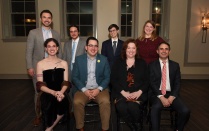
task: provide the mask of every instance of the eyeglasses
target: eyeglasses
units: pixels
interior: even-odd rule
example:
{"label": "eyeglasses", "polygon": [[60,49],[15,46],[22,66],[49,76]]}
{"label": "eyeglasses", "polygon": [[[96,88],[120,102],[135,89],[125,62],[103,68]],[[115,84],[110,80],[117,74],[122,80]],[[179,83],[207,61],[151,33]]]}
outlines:
{"label": "eyeglasses", "polygon": [[79,31],[70,31],[70,33],[77,33]]}
{"label": "eyeglasses", "polygon": [[91,45],[91,44],[87,46],[92,47],[98,48],[98,45]]}
{"label": "eyeglasses", "polygon": [[109,30],[109,32],[115,32],[116,30],[114,28],[113,30]]}

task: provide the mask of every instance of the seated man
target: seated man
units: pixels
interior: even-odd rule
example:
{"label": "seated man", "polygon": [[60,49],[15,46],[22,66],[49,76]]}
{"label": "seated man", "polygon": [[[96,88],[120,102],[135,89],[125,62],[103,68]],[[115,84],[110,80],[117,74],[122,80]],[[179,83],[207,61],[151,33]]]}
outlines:
{"label": "seated man", "polygon": [[181,78],[180,73],[180,69],[179,64],[173,61],[168,59],[169,58],[170,50],[170,46],[168,43],[162,42],[164,43],[160,43],[158,47],[157,52],[159,55],[159,59],[153,62],[149,65],[151,90],[152,90],[153,95],[151,97],[151,103],[152,107],[151,111],[151,115],[152,131],[159,131],[161,109],[164,107],[171,107],[178,112],[178,117],[176,130],[179,131],[183,131],[185,125],[189,119],[190,115],[190,111],[185,105],[182,101],[179,96],[180,86],[180,82]]}
{"label": "seated man", "polygon": [[74,95],[73,105],[74,107],[74,114],[76,122],[76,128],[82,131],[84,130],[84,116],[85,112],[84,109],[86,104],[91,101],[94,101],[98,103],[99,107],[100,114],[102,126],[102,130],[107,130],[109,129],[110,109],[110,101],[109,92],[107,88],[108,85],[110,80],[110,68],[107,60],[106,57],[102,56],[103,55],[98,54],[98,48],[99,44],[97,39],[93,37],[89,37],[86,42],[86,44],[85,48],[87,52],[86,54],[76,57],[72,73],[72,81],[75,86],[77,90]]}

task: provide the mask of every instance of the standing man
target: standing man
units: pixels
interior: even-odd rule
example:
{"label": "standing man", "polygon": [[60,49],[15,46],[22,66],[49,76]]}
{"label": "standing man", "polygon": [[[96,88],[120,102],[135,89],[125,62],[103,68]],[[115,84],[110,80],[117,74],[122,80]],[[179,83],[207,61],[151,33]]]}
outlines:
{"label": "standing man", "polygon": [[99,106],[100,115],[101,119],[102,127],[102,131],[108,130],[109,128],[110,112],[110,99],[109,92],[107,88],[110,80],[110,68],[107,59],[102,55],[98,54],[98,48],[99,44],[97,39],[93,37],[89,37],[86,42],[86,44],[85,48],[87,52],[88,53],[77,57],[76,58],[74,66],[72,73],[72,81],[75,86],[77,90],[74,95],[73,105],[74,107],[74,112],[76,123],[76,128],[81,131],[83,131],[84,125],[84,118],[85,110],[84,112],[85,106],[86,104],[91,101],[95,101]]}
{"label": "standing man", "polygon": [[162,42],[164,43],[160,43],[158,47],[157,52],[159,55],[159,59],[153,62],[149,65],[150,74],[150,78],[151,90],[153,94],[151,98],[151,107],[152,105],[151,111],[151,115],[152,131],[159,131],[160,129],[160,117],[161,111],[163,107],[170,107],[174,109],[174,110],[178,112],[178,117],[176,131],[183,131],[185,125],[189,119],[190,115],[190,111],[184,104],[179,96],[180,86],[181,77],[179,64],[173,61],[168,59],[170,52],[170,46],[168,43]]}
{"label": "standing man", "polygon": [[85,39],[79,37],[79,32],[80,34],[78,26],[74,25],[71,25],[69,29],[71,40],[70,40],[64,44],[63,55],[63,60],[67,61],[68,65],[69,73],[69,81],[71,81],[71,71],[72,71],[75,60],[75,57],[81,55],[85,53]]}
{"label": "standing man", "polygon": [[115,24],[111,24],[108,28],[109,34],[110,39],[107,40],[102,43],[102,45],[101,54],[107,57],[110,67],[112,67],[113,64],[116,59],[120,57],[121,52],[123,44],[123,41],[118,38],[119,34],[118,35],[119,31],[119,27]]}
{"label": "standing man", "polygon": [[[40,14],[40,19],[42,27],[40,28],[34,29],[30,31],[28,36],[26,48],[26,58],[27,68],[28,74],[32,77],[33,81],[34,88],[35,92],[35,107],[36,117],[33,122],[34,127],[35,126],[38,126],[40,123],[40,114],[39,109],[40,111],[40,106],[36,103],[39,102],[38,98],[38,94],[36,90],[36,82],[37,82],[35,74],[36,66],[37,62],[43,59],[48,56],[44,48],[44,41],[49,38],[55,38],[60,44],[60,37],[59,33],[52,29],[51,30],[52,18],[52,13],[48,10],[43,10]],[[58,57],[61,58],[61,53],[62,55],[61,49],[60,47]]]}

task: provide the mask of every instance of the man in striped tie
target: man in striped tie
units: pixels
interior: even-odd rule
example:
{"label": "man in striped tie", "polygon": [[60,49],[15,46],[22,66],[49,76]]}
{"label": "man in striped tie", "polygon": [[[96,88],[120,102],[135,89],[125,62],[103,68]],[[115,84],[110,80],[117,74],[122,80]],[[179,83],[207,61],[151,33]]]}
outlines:
{"label": "man in striped tie", "polygon": [[168,43],[164,42],[159,44],[158,49],[156,50],[159,55],[159,59],[151,63],[150,63],[149,67],[150,75],[150,83],[151,87],[152,95],[150,99],[151,107],[151,119],[152,131],[159,131],[160,129],[160,120],[161,110],[165,107],[170,107],[174,109],[174,110],[178,112],[178,119],[176,124],[177,126],[175,130],[178,131],[183,131],[185,125],[189,119],[190,115],[190,111],[185,104],[184,104],[179,96],[180,86],[181,77],[179,64],[171,60],[169,60],[170,49],[170,45]]}

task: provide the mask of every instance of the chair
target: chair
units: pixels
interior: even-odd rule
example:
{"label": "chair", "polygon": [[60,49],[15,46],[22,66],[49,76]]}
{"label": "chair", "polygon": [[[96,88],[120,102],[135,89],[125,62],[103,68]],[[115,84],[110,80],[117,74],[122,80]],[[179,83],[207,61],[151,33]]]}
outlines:
{"label": "chair", "polygon": [[[162,107],[164,108],[160,111],[163,112],[169,112],[170,116],[169,114],[170,118],[161,117],[161,120],[162,121],[166,121],[170,120],[170,127],[172,128],[176,128],[177,127],[176,123],[177,125],[177,119],[178,115],[177,110],[176,112],[173,108],[169,107]],[[147,117],[147,121],[146,121],[149,125],[149,129],[150,131],[152,126],[151,123],[151,107],[150,105]],[[163,113],[161,113],[161,116],[162,116]],[[161,124],[162,126],[162,123]]]}
{"label": "chair", "polygon": [[[176,127],[177,125],[176,126],[178,114],[173,108],[169,107],[165,107],[161,110],[164,111],[168,111],[170,115],[170,119],[169,118],[167,119],[166,118],[162,119],[162,118],[161,116],[161,120],[166,120],[170,120],[170,126],[172,128]],[[175,113],[175,114],[174,115],[174,113]]]}
{"label": "chair", "polygon": [[99,106],[96,102],[92,101],[90,101],[90,102],[86,104],[85,109],[85,118],[84,122],[86,123],[99,122],[100,120],[99,110]]}

